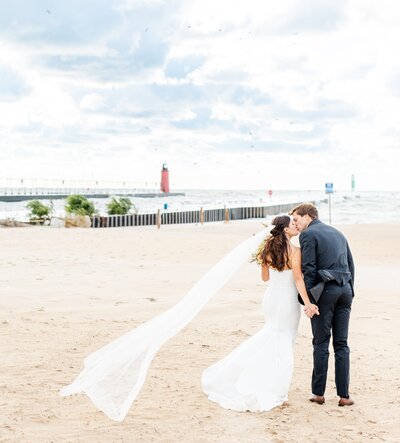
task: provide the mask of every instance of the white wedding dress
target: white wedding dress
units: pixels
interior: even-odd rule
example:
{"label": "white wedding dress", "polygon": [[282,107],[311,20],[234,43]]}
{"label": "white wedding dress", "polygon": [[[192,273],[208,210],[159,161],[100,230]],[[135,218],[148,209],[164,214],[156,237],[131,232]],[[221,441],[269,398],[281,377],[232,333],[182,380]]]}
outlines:
{"label": "white wedding dress", "polygon": [[208,395],[209,399],[227,409],[256,412],[261,411],[267,411],[281,404],[287,400],[293,369],[293,348],[297,333],[300,316],[300,305],[297,298],[297,294],[292,271],[288,270],[279,272],[270,268],[270,280],[263,299],[262,307],[265,318],[265,326],[259,331],[240,345],[224,358],[203,371],[202,382],[203,391]]}

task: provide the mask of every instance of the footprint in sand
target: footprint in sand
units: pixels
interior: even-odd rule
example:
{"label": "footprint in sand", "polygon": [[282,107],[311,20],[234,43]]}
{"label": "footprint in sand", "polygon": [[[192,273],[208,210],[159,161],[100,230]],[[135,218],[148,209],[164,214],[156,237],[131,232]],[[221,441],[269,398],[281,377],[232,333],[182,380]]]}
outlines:
{"label": "footprint in sand", "polygon": [[347,425],[342,428],[342,429],[346,431],[354,431],[354,427],[349,425]]}
{"label": "footprint in sand", "polygon": [[329,410],[325,411],[326,414],[333,417],[337,418],[342,417],[344,416],[342,412],[341,411],[334,409]]}

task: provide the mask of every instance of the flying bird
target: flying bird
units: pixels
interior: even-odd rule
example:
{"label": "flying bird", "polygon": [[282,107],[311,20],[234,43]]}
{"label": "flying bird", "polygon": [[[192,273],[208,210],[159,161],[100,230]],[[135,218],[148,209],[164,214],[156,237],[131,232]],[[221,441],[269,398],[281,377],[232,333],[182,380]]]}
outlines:
{"label": "flying bird", "polygon": [[51,11],[48,9],[45,11],[49,14],[51,14]]}

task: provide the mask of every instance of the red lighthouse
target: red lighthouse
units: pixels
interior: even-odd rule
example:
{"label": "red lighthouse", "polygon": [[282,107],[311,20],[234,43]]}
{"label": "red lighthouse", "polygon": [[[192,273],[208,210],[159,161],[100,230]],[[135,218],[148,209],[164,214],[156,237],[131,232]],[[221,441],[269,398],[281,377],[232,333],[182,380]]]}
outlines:
{"label": "red lighthouse", "polygon": [[169,172],[166,163],[164,163],[162,168],[161,175],[161,191],[165,193],[169,193]]}

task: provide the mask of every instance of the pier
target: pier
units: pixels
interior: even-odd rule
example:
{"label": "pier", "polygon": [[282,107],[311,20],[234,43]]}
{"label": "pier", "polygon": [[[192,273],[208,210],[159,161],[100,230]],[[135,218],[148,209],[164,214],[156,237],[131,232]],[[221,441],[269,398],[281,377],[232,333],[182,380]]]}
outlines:
{"label": "pier", "polygon": [[120,186],[106,187],[95,186],[89,187],[24,187],[20,186],[16,187],[0,187],[0,202],[17,202],[33,200],[50,200],[65,199],[71,195],[82,195],[88,198],[109,198],[115,196],[120,196],[142,198],[149,198],[175,196],[184,196],[186,193],[178,192],[162,192],[155,186],[150,187],[142,186],[132,186],[132,184],[121,183]]}
{"label": "pier", "polygon": [[88,198],[107,198],[115,196],[119,196],[142,198],[168,197],[171,196],[185,196],[184,192],[170,192],[169,179],[169,173],[167,165],[164,162],[161,173],[161,182],[142,182],[126,180],[65,179],[13,178],[6,178],[0,177],[0,202],[17,202],[33,200],[47,200],[64,199],[71,195],[82,195]]}
{"label": "pier", "polygon": [[0,202],[17,202],[33,200],[47,200],[66,199],[71,195],[75,195],[77,194],[85,196],[87,198],[108,198],[116,196],[143,198],[168,197],[171,196],[184,196],[185,193],[174,192],[166,193],[141,190],[111,190],[113,189],[105,190],[89,190],[75,189],[67,190],[64,189],[60,190],[48,190],[37,192],[32,191],[26,192],[0,192]]}

